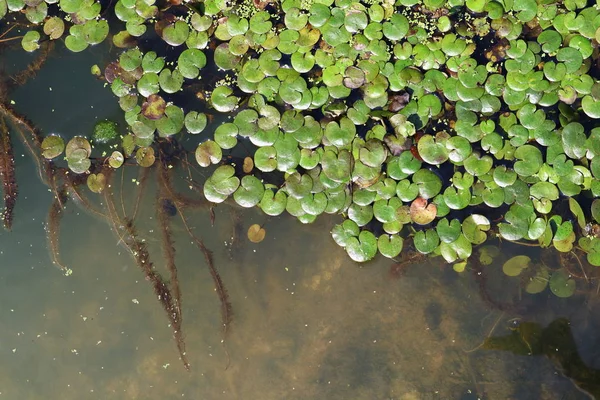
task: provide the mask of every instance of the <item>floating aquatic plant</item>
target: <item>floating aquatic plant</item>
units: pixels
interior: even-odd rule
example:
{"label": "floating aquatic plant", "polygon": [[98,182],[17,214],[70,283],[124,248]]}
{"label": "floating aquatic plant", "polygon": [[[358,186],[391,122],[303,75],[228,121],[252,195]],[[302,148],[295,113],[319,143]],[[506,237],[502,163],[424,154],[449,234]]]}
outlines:
{"label": "floating aquatic plant", "polygon": [[[600,175],[600,95],[599,68],[600,14],[599,7],[580,2],[499,2],[487,0],[431,0],[369,1],[321,0],[168,2],[119,0],[105,8],[98,1],[70,0],[30,2],[0,0],[0,18],[26,18],[32,25],[20,38],[23,49],[35,52],[47,42],[62,38],[70,51],[79,52],[111,36],[121,53],[103,69],[95,68],[119,100],[127,130],[107,157],[93,157],[90,142],[81,136],[70,139],[66,146],[59,136],[47,135],[39,147],[45,159],[56,161],[64,150],[68,167],[75,174],[86,175],[89,188],[98,193],[105,190],[99,165],[107,163],[113,170],[134,162],[148,170],[164,160],[160,147],[191,133],[197,165],[211,169],[201,191],[208,202],[219,204],[231,197],[240,207],[258,207],[270,217],[287,212],[303,223],[311,223],[323,213],[342,215],[345,219],[331,229],[332,238],[357,262],[367,262],[378,254],[395,259],[406,249],[442,258],[462,272],[470,259],[488,265],[495,256],[483,247],[490,237],[554,249],[600,267]],[[560,297],[573,294],[575,286],[570,270],[550,271],[525,256],[504,262],[503,270],[508,276],[524,278],[526,291],[536,294],[547,287]],[[101,122],[91,137],[94,144],[117,138],[114,125]],[[204,201],[171,192],[169,196],[178,208]],[[229,318],[225,289],[220,292],[225,326]],[[219,276],[211,271],[217,287],[222,286]],[[213,259],[199,241],[209,264]],[[168,231],[162,231],[168,251]]]}
{"label": "floating aquatic plant", "polygon": [[104,144],[110,142],[118,136],[118,132],[117,125],[114,121],[104,120],[96,123],[92,136],[94,143]]}

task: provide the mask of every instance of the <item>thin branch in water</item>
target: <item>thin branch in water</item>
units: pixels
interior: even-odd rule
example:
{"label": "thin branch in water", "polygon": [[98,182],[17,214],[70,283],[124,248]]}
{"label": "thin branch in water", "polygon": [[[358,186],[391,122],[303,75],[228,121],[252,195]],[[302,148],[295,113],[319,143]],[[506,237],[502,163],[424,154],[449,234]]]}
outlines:
{"label": "thin branch in water", "polygon": [[4,32],[0,35],[0,39],[1,39],[5,36],[18,25],[14,24],[12,25]]}
{"label": "thin branch in water", "polygon": [[[144,274],[146,279],[152,283],[154,291],[167,314],[173,333],[180,356],[186,370],[190,369],[185,350],[185,344],[181,327],[181,316],[178,308],[174,301],[172,294],[168,286],[159,273],[155,270],[145,243],[138,239],[136,230],[131,219],[121,219],[117,213],[110,184],[108,184],[104,191],[104,196],[108,212],[108,216],[111,223],[120,240],[128,249],[133,256],[136,263]],[[110,171],[108,174],[110,179]]]}
{"label": "thin branch in water", "polygon": [[172,288],[175,305],[181,318],[181,295],[176,265],[175,262],[175,250],[174,243],[172,239],[169,216],[167,214],[163,202],[169,200],[158,196],[156,203],[156,210],[159,227],[161,234],[161,238],[163,254],[170,277],[170,283]]}
{"label": "thin branch in water", "polygon": [[30,63],[24,70],[10,77],[13,83],[20,86],[25,84],[28,80],[36,76],[39,71],[45,63],[50,53],[54,47],[54,43],[51,41],[46,41],[42,49],[39,53],[35,60]]}
{"label": "thin branch in water", "polygon": [[587,283],[591,282],[590,281],[585,271],[582,263],[580,258],[579,257],[574,250],[572,253],[575,257],[577,260],[581,270],[584,276]]}
{"label": "thin branch in water", "polygon": [[108,218],[106,214],[98,209],[83,195],[78,187],[78,184],[68,170],[62,170],[64,173],[64,179],[66,191],[68,195],[71,199],[75,203],[82,209],[90,213],[95,216],[99,217],[104,220]]}
{"label": "thin branch in water", "polygon": [[121,176],[119,192],[121,206],[123,213],[123,215],[127,215],[125,208],[125,206],[123,196],[124,178],[125,172],[125,168],[122,168],[121,171]]}
{"label": "thin branch in water", "polygon": [[21,39],[25,36],[17,36],[8,38],[2,39],[0,39],[0,43],[8,42],[11,41],[19,39]]}
{"label": "thin branch in water", "polygon": [[7,125],[4,117],[0,116],[0,179],[2,180],[4,207],[2,217],[5,229],[10,230],[12,225],[14,209],[18,193],[18,189],[16,181],[13,150]]}
{"label": "thin branch in water", "polygon": [[221,304],[221,314],[223,334],[222,344],[227,357],[227,365],[225,369],[227,370],[230,364],[230,356],[225,342],[233,316],[232,308],[227,291],[219,274],[214,265],[212,252],[204,245],[203,241],[192,232],[181,209],[178,208],[178,212],[181,218],[187,232],[197,246],[203,253],[212,278]]}
{"label": "thin branch in water", "polygon": [[50,182],[47,182],[42,168],[46,166],[45,159],[42,155],[41,146],[42,141],[40,136],[32,123],[5,104],[0,102],[0,115],[6,118],[12,125],[21,138],[24,145],[30,153],[36,164],[39,176],[42,182],[50,186]]}
{"label": "thin branch in water", "polygon": [[497,326],[504,315],[505,313],[503,310],[500,315],[498,317],[490,330],[486,336],[486,337],[479,345],[474,348],[467,350],[462,350],[466,353],[470,353],[475,351],[482,347],[487,339],[491,337]]}
{"label": "thin branch in water", "polygon": [[141,175],[137,182],[139,183],[137,196],[135,202],[134,209],[132,215],[131,220],[135,220],[139,209],[139,206],[141,202],[141,198],[145,189],[146,184],[151,170],[150,168],[141,168],[140,174]]}
{"label": "thin branch in water", "polygon": [[[171,183],[170,174],[170,169],[168,165],[164,165],[159,168],[160,179],[162,179],[164,183],[164,187],[165,193],[170,199],[176,203],[178,209],[185,207],[195,208],[200,207],[207,207],[209,204],[204,198],[199,196],[195,198],[186,196],[176,191],[173,187]],[[161,164],[162,163],[166,162],[161,160]]]}
{"label": "thin branch in water", "polygon": [[177,209],[187,232],[197,246],[203,253],[206,262],[215,285],[215,289],[221,302],[222,326],[224,335],[227,334],[233,316],[231,303],[229,301],[229,297],[227,291],[219,274],[214,265],[212,252],[204,245],[203,241],[192,232],[181,209]]}
{"label": "thin branch in water", "polygon": [[60,259],[60,248],[59,244],[60,228],[60,223],[63,211],[62,200],[60,197],[64,197],[64,192],[61,192],[59,197],[55,197],[50,207],[47,219],[46,230],[48,242],[48,246],[53,263],[59,267],[62,272],[66,275],[70,275],[70,269],[63,265]]}

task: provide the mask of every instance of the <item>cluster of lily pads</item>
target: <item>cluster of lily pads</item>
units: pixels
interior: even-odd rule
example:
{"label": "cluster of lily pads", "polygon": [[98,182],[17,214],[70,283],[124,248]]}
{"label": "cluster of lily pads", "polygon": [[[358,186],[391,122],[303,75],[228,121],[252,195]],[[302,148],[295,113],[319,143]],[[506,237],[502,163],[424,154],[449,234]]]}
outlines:
{"label": "cluster of lily pads", "polygon": [[[333,238],[357,263],[371,260],[378,252],[393,259],[401,253],[405,238],[411,237],[414,248],[424,254],[439,255],[462,271],[475,246],[484,243],[490,235],[513,241],[527,241],[568,253],[575,246],[587,253],[588,263],[600,265],[600,166],[600,127],[594,127],[600,116],[600,6],[581,0],[395,0],[290,0],[194,1],[116,0],[105,11],[96,0],[0,0],[0,17],[22,10],[34,26],[21,41],[26,51],[38,49],[40,39],[62,39],[71,51],[80,51],[108,37],[107,13],[114,13],[118,21],[111,27],[113,44],[125,50],[102,71],[96,66],[92,70],[106,79],[124,112],[128,132],[108,159],[115,169],[130,157],[146,168],[154,163],[154,138],[197,134],[197,164],[214,169],[204,185],[204,195],[217,204],[231,197],[242,207],[259,207],[268,215],[290,214],[307,224],[323,213],[344,215],[345,220],[332,229]],[[79,140],[68,148],[66,158],[74,172],[83,173],[91,150]],[[226,158],[241,143],[251,149],[252,165],[242,170]],[[63,150],[49,152],[49,158],[58,156]]]}
{"label": "cluster of lily pads", "polygon": [[[575,292],[576,288],[576,282],[566,269],[563,268],[552,270],[542,263],[532,261],[531,258],[525,255],[518,255],[509,259],[503,264],[502,269],[505,275],[509,277],[519,277],[526,274],[528,275],[527,279],[523,280],[524,290],[530,294],[536,294],[544,291],[548,287],[555,296],[564,298],[572,296]],[[482,248],[481,254],[485,254],[487,249],[488,257],[491,248]]]}

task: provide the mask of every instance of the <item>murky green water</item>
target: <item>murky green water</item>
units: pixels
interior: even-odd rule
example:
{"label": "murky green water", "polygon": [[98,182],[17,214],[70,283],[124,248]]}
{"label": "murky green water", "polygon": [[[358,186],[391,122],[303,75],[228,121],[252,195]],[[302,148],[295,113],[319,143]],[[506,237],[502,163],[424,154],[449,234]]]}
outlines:
{"label": "murky green water", "polygon": [[[488,335],[509,335],[516,321],[531,321],[546,326],[558,317],[568,317],[581,360],[590,367],[600,368],[600,303],[596,290],[580,290],[572,299],[558,299],[547,292],[534,296],[519,292],[515,282],[504,277],[498,264],[485,270],[486,283],[471,272],[457,274],[438,259],[412,264],[400,271],[391,270],[392,262],[382,258],[363,266],[353,264],[329,236],[334,218],[320,217],[315,224],[304,226],[291,217],[267,218],[254,210],[244,210],[225,204],[215,208],[215,226],[211,227],[208,210],[191,210],[186,214],[193,229],[214,253],[215,263],[228,290],[234,313],[233,323],[223,343],[219,301],[201,252],[192,244],[178,217],[173,217],[179,275],[183,296],[183,326],[191,372],[182,367],[165,313],[135,263],[106,223],[70,205],[62,219],[61,252],[62,262],[74,270],[73,275],[65,278],[51,262],[43,224],[53,196],[37,177],[34,165],[19,143],[15,143],[20,193],[12,232],[0,232],[0,398],[13,399],[370,399],[588,399],[563,375],[556,362],[541,356],[520,356],[507,352],[476,349]],[[97,118],[117,118],[120,112],[111,92],[87,73],[93,54],[75,55],[56,52],[37,78],[12,94],[16,109],[29,117],[43,132],[89,135]],[[159,230],[154,217],[155,191],[149,184],[136,220],[140,235],[147,240],[154,264],[162,268]],[[131,213],[138,188],[131,180],[136,177],[135,168],[129,168],[123,180],[125,210]],[[242,235],[252,223],[266,224],[267,237],[261,244],[252,244]],[[120,185],[120,174],[115,175],[115,185]],[[12,68],[6,58],[4,68]]]}

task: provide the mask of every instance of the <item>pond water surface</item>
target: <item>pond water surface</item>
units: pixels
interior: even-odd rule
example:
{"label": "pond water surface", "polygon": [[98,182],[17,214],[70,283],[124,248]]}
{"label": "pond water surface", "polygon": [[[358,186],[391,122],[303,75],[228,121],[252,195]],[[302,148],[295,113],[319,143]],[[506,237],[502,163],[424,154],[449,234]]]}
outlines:
{"label": "pond water surface", "polygon": [[[60,233],[61,259],[74,273],[67,278],[51,263],[44,226],[52,195],[37,177],[34,164],[19,142],[14,139],[20,192],[12,232],[0,232],[0,398],[11,399],[272,399],[581,399],[590,398],[565,377],[564,366],[547,357],[515,355],[511,352],[477,348],[489,335],[508,336],[519,322],[535,322],[544,327],[559,318],[567,318],[581,358],[587,367],[600,369],[600,301],[595,287],[586,286],[569,299],[558,299],[547,290],[534,296],[518,290],[518,281],[505,279],[499,262],[486,267],[485,280],[473,272],[456,273],[440,259],[423,260],[395,270],[392,261],[380,257],[364,266],[351,262],[344,251],[335,244],[329,232],[338,219],[324,216],[311,225],[302,225],[292,217],[267,218],[256,210],[243,210],[229,203],[216,206],[214,227],[207,208],[187,212],[190,226],[213,252],[215,264],[228,291],[235,316],[226,337],[221,330],[220,303],[203,256],[190,239],[177,215],[172,221],[183,302],[183,329],[191,371],[183,368],[165,314],[143,274],[106,223],[69,203],[64,214]],[[113,93],[88,73],[90,64],[107,62],[98,58],[99,50],[77,55],[63,53],[58,48],[38,76],[11,94],[15,108],[35,123],[44,134],[90,135],[97,119],[122,119]],[[154,264],[163,269],[159,230],[154,215],[156,196],[151,183],[143,196],[136,222],[139,234],[147,241]],[[135,168],[128,168],[123,178],[123,205],[130,213],[139,188],[132,180],[138,176]],[[252,223],[264,224],[267,233],[264,241],[254,245],[243,236]],[[503,257],[526,252],[522,248],[505,246]],[[5,57],[3,67],[9,71],[15,66]],[[187,143],[199,143],[200,137],[189,137]]]}

